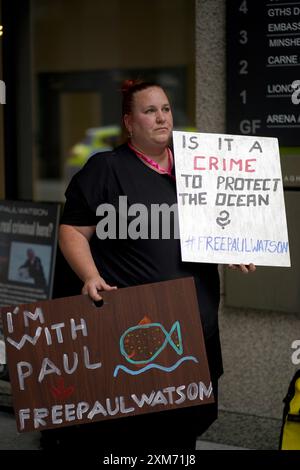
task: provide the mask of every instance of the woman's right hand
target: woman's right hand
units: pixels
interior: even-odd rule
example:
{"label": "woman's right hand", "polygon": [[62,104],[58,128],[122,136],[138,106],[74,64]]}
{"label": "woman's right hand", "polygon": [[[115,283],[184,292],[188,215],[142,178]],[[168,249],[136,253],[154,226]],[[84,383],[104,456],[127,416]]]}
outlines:
{"label": "woman's right hand", "polygon": [[87,295],[94,301],[97,301],[102,300],[101,294],[100,296],[99,291],[108,291],[115,290],[118,288],[115,286],[111,286],[105,282],[105,280],[99,275],[94,277],[93,277],[86,280],[82,289],[82,294]]}

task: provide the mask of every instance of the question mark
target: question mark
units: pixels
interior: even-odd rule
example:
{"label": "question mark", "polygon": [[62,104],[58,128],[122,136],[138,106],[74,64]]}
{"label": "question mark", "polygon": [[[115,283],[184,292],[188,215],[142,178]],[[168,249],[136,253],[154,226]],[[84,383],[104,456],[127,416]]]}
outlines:
{"label": "question mark", "polygon": [[48,228],[49,236],[51,237],[53,229],[53,223],[49,223]]}
{"label": "question mark", "polygon": [[231,221],[231,219],[229,219],[229,215],[230,215],[228,211],[224,210],[220,212],[219,217],[217,217],[216,221],[218,225],[219,225],[224,229],[226,225],[228,225]]}

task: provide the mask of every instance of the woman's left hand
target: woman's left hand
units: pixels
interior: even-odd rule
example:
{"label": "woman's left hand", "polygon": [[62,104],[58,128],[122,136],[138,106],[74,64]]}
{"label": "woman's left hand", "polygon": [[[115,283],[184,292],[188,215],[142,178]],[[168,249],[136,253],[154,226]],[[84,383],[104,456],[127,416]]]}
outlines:
{"label": "woman's left hand", "polygon": [[239,270],[244,273],[247,274],[250,272],[254,272],[256,270],[256,266],[252,263],[248,264],[250,265],[240,264],[229,264],[228,267],[233,270]]}

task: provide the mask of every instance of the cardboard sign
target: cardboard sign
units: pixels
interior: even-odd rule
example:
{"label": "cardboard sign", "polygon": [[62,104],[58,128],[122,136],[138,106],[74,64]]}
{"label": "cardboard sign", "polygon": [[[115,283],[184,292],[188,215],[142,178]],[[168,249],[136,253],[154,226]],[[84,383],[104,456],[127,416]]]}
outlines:
{"label": "cardboard sign", "polygon": [[199,262],[266,265],[275,266],[290,266],[290,259],[278,142],[275,138],[182,132],[177,131],[173,133],[176,167],[176,176],[182,257],[183,261]]}
{"label": "cardboard sign", "polygon": [[86,296],[79,296],[28,305],[20,305],[14,309],[2,308],[2,314],[17,425],[20,432],[65,426],[209,403],[214,402],[203,337],[194,282],[191,277],[177,280],[120,289],[110,292],[103,292],[104,305],[98,307]]}

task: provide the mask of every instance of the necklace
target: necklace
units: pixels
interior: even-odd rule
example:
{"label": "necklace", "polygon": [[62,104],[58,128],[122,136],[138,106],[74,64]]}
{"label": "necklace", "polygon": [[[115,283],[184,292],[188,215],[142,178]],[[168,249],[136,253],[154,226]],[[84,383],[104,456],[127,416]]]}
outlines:
{"label": "necklace", "polygon": [[154,160],[135,148],[130,142],[128,142],[128,146],[133,150],[135,154],[149,166],[159,173],[164,174],[166,174],[173,178],[175,177],[172,174],[173,158],[171,150],[167,147],[168,161],[168,169],[165,169]]}

